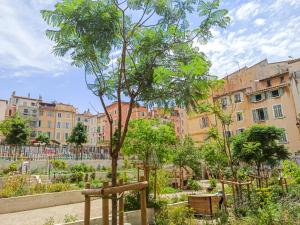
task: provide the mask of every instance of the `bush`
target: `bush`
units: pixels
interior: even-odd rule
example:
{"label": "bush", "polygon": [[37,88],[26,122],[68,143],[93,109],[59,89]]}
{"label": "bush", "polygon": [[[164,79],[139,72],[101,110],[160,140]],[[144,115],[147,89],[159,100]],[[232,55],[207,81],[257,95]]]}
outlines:
{"label": "bush", "polygon": [[17,164],[18,163],[14,162],[10,164],[7,169],[4,169],[3,172],[5,174],[7,174],[11,172],[15,172],[19,169],[17,169]]}
{"label": "bush", "polygon": [[70,184],[66,183],[55,183],[53,184],[49,184],[47,187],[48,192],[59,192],[72,190],[72,188]]}
{"label": "bush", "polygon": [[70,179],[71,182],[76,183],[74,182],[78,183],[82,181],[83,181],[84,175],[84,173],[79,171],[80,172],[73,172],[75,173],[71,174]]}
{"label": "bush", "polygon": [[161,194],[168,194],[177,193],[181,191],[181,190],[176,189],[172,187],[165,187],[161,190]]}
{"label": "bush", "polygon": [[84,173],[95,172],[95,169],[91,166],[89,166],[83,163],[82,163],[75,165],[70,168],[71,172],[73,173],[80,172]]}
{"label": "bush", "polygon": [[94,188],[100,188],[102,186],[102,182],[98,179],[93,179],[91,182],[91,187]]}
{"label": "bush", "polygon": [[5,182],[1,190],[0,191],[0,197],[6,198],[9,197],[18,196],[23,195],[27,193],[26,186],[26,177],[21,175],[17,175],[13,176],[9,176]]}
{"label": "bush", "polygon": [[53,167],[53,169],[59,170],[63,170],[67,169],[67,165],[65,161],[61,160],[51,160],[50,162]]}
{"label": "bush", "polygon": [[202,190],[202,188],[200,184],[195,180],[191,179],[189,179],[188,182],[188,188],[191,190],[197,191]]}
{"label": "bush", "polygon": [[195,225],[194,215],[193,213],[188,207],[184,206],[179,206],[170,208],[166,206],[164,207],[163,207],[162,211],[155,216],[155,225]]}
{"label": "bush", "polygon": [[212,178],[209,180],[210,188],[214,189],[215,187],[216,189],[217,182],[218,181],[214,178]]}
{"label": "bush", "polygon": [[92,172],[90,176],[90,179],[93,180],[96,178],[96,173],[94,172]]}
{"label": "bush", "polygon": [[55,175],[55,179],[52,180],[56,183],[65,183],[69,182],[70,176],[61,174],[57,175]]}
{"label": "bush", "polygon": [[64,218],[64,223],[65,223],[75,222],[77,219],[78,221],[78,219],[77,215],[73,215],[75,216],[68,214],[66,214]]}
{"label": "bush", "polygon": [[124,210],[127,211],[137,210],[140,209],[140,195],[138,191],[132,191],[125,194],[125,199]]}

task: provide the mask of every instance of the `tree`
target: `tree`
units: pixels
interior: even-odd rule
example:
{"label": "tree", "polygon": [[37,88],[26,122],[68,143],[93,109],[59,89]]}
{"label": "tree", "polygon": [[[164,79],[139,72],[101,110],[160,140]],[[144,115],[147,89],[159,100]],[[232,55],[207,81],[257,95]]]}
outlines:
{"label": "tree", "polygon": [[280,145],[276,142],[282,137],[284,130],[280,128],[274,126],[258,125],[254,125],[242,133],[234,137],[233,142],[233,155],[235,159],[252,165],[253,163],[256,167],[257,171],[257,175],[260,176],[262,166],[267,164],[272,165],[276,164],[279,160],[283,160],[289,158],[289,153],[287,149],[282,145]]}
{"label": "tree", "polygon": [[200,163],[200,154],[199,149],[196,148],[192,139],[188,136],[186,136],[183,141],[180,142],[176,147],[173,153],[173,158],[172,160],[174,165],[179,167],[180,173],[180,187],[182,190],[183,186],[183,176],[182,178],[183,169],[187,170],[189,168],[188,167],[194,170],[199,167]]}
{"label": "tree", "polygon": [[46,144],[46,145],[50,143],[50,139],[49,138],[46,134],[42,133],[41,134],[40,133],[36,139],[36,141],[38,141],[40,143]]}
{"label": "tree", "polygon": [[67,142],[72,143],[76,145],[76,158],[78,159],[79,148],[80,146],[80,151],[81,159],[82,161],[82,144],[86,143],[87,141],[87,130],[83,123],[79,122],[73,129],[71,134],[67,141]]}
{"label": "tree", "polygon": [[21,117],[17,114],[13,116],[6,119],[0,123],[0,131],[5,137],[5,141],[7,144],[16,145],[20,145],[25,144],[28,142],[30,135],[30,128],[27,121]]}
{"label": "tree", "polygon": [[[157,168],[169,160],[172,152],[173,147],[176,141],[176,136],[173,124],[169,123],[165,124],[161,123],[159,120],[153,119],[140,119],[136,120],[130,121],[128,131],[122,150],[126,155],[134,155],[138,157],[138,159],[142,161],[147,181],[149,181],[150,177],[150,171],[151,167]],[[154,192],[156,192],[156,182],[154,182],[155,189]],[[156,176],[156,173],[153,175]]]}
{"label": "tree", "polygon": [[[29,140],[31,131],[27,121],[23,118],[17,114],[13,116],[6,119],[0,123],[0,131],[5,137],[5,143],[9,144],[10,145],[14,145],[19,146],[19,156],[21,153],[21,145],[27,144]],[[17,153],[15,151],[15,157]]]}
{"label": "tree", "polygon": [[[42,15],[45,21],[55,28],[47,31],[47,36],[56,43],[53,49],[54,54],[58,56],[70,55],[73,66],[84,67],[87,86],[99,99],[103,108],[110,126],[110,153],[112,160],[112,186],[117,185],[117,170],[119,154],[127,133],[129,120],[134,106],[139,102],[143,102],[149,106],[155,105],[168,107],[179,106],[184,106],[188,109],[197,105],[200,99],[206,98],[208,94],[208,87],[211,81],[208,73],[210,64],[204,54],[193,46],[194,40],[204,43],[212,37],[210,29],[220,27],[224,29],[230,20],[227,14],[227,10],[219,9],[219,0],[208,1],[178,0],[155,1],[129,0],[120,1],[116,0],[63,0],[55,5],[54,10],[43,10]],[[107,100],[116,101],[118,105],[118,117],[116,127],[106,107]],[[116,196],[113,196],[112,205],[112,224],[117,225],[117,203]],[[129,101],[129,108],[126,117],[122,118],[122,100],[125,96]],[[190,25],[188,19],[192,16],[196,24]]]}

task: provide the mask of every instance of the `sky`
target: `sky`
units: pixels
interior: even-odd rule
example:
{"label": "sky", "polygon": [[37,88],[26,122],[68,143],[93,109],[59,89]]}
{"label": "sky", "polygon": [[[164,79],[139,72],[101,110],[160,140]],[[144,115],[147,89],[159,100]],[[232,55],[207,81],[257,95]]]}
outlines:
{"label": "sky", "polygon": [[[69,59],[56,57],[51,53],[53,44],[45,35],[47,24],[41,19],[40,9],[51,9],[58,0],[0,0],[0,99],[8,99],[13,91],[18,95],[27,96],[29,92],[32,98],[41,95],[45,101],[56,101],[74,105],[81,112],[89,108],[93,113],[102,111],[99,101],[86,87],[83,70],[71,66]],[[231,20],[231,24],[224,30],[214,28],[212,32],[214,36],[206,45],[194,44],[206,54],[212,63],[211,73],[221,78],[245,66],[250,66],[266,58],[271,62],[300,57],[300,0],[221,0],[221,7],[228,9]]]}

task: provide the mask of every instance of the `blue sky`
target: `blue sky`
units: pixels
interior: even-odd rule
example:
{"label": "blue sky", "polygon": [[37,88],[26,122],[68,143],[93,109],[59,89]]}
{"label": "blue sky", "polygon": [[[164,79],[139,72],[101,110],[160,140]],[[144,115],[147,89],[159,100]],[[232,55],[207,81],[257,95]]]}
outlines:
{"label": "blue sky", "polygon": [[[88,108],[102,111],[98,99],[86,88],[82,70],[70,66],[68,59],[55,57],[51,53],[52,44],[44,35],[47,26],[40,16],[39,9],[52,8],[57,0],[1,0],[0,9],[0,99],[8,99],[12,91],[16,91],[18,95],[26,95],[30,93],[33,98],[42,95],[44,100],[62,102],[72,104],[82,111]],[[231,23],[226,30],[213,30],[214,38],[206,45],[194,44],[207,54],[212,63],[211,73],[221,77],[234,71],[243,66],[249,66],[266,58],[271,62],[285,60],[290,56],[295,58],[300,57],[300,0],[222,0],[222,7],[227,8],[232,19]]]}

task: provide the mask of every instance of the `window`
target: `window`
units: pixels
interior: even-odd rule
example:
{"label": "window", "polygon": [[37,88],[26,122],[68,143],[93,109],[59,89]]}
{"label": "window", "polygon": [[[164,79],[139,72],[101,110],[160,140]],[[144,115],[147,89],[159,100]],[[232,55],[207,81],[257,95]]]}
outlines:
{"label": "window", "polygon": [[284,83],[285,81],[284,76],[280,76],[280,83]]}
{"label": "window", "polygon": [[261,94],[257,94],[256,96],[255,94],[255,101],[261,101],[262,99],[262,95]]}
{"label": "window", "polygon": [[144,112],[140,112],[140,116],[143,117],[144,117]]}
{"label": "window", "polygon": [[280,96],[279,91],[278,89],[276,90],[271,91],[271,95],[273,98],[278,97]]}
{"label": "window", "polygon": [[59,131],[56,135],[56,139],[59,140],[60,140],[60,135]]}
{"label": "window", "polygon": [[273,106],[274,116],[276,118],[283,118],[283,114],[282,107],[281,105],[275,105]]}
{"label": "window", "polygon": [[39,111],[39,116],[43,116],[44,112],[45,111],[40,110],[42,111]]}
{"label": "window", "polygon": [[267,87],[271,87],[272,83],[271,85],[271,80],[267,80]]}
{"label": "window", "polygon": [[114,114],[116,115],[117,114],[117,110],[114,110]]}
{"label": "window", "polygon": [[65,139],[66,141],[69,137],[69,134],[67,133],[65,133]]}
{"label": "window", "polygon": [[252,110],[253,118],[254,122],[263,121],[269,120],[268,119],[268,115],[267,108],[260,108],[258,109]]}
{"label": "window", "polygon": [[84,122],[88,122],[88,119],[86,118],[85,117]]}
{"label": "window", "polygon": [[242,121],[243,119],[243,113],[241,112],[237,112],[236,117],[237,115],[237,121]]}
{"label": "window", "polygon": [[230,131],[225,131],[225,137],[230,138],[232,136],[232,132]]}
{"label": "window", "polygon": [[38,122],[38,127],[41,127],[42,125],[42,121],[40,119]]}
{"label": "window", "polygon": [[236,133],[237,135],[244,132],[244,128],[241,128],[237,129]]}
{"label": "window", "polygon": [[48,117],[52,117],[53,115],[53,113],[52,112],[48,112],[47,115]]}
{"label": "window", "polygon": [[62,118],[62,114],[60,113],[58,113],[57,116],[58,118]]}
{"label": "window", "polygon": [[12,110],[9,110],[9,116],[12,116]]}
{"label": "window", "polygon": [[57,128],[61,128],[61,123],[59,122],[57,122]]}
{"label": "window", "polygon": [[222,108],[226,108],[228,104],[228,102],[227,98],[222,98],[221,100],[221,104]]}
{"label": "window", "polygon": [[51,138],[51,132],[47,132],[48,139],[49,138]]}
{"label": "window", "polygon": [[24,115],[28,115],[28,109],[24,109],[23,112]]}
{"label": "window", "polygon": [[66,118],[70,118],[70,113],[67,113],[66,116]]}
{"label": "window", "polygon": [[237,103],[242,102],[242,94],[240,93],[238,93],[234,95],[234,102]]}
{"label": "window", "polygon": [[68,122],[66,122],[65,127],[67,129],[71,128],[70,127],[70,123]]}
{"label": "window", "polygon": [[205,128],[209,126],[209,121],[207,116],[203,117],[200,119],[200,126],[201,128]]}
{"label": "window", "polygon": [[278,141],[279,143],[283,144],[288,142],[286,131],[284,129],[284,132],[281,136]]}
{"label": "window", "polygon": [[51,128],[51,121],[48,121],[48,128]]}
{"label": "window", "polygon": [[37,105],[33,102],[32,101],[31,106],[35,106]]}

